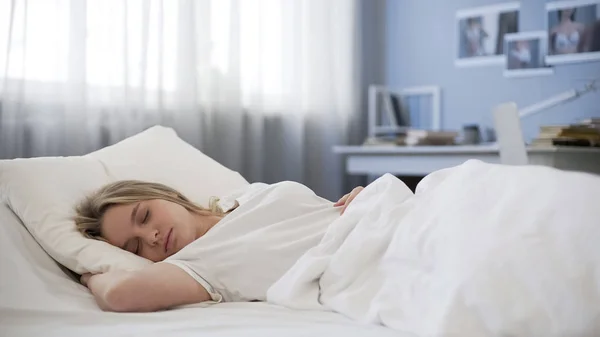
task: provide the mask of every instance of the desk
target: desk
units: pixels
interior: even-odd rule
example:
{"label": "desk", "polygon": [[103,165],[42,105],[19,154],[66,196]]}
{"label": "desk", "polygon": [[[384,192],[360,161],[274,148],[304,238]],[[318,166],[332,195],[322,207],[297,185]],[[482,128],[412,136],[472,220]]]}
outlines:
{"label": "desk", "polygon": [[[496,144],[489,145],[461,146],[416,146],[412,147],[400,146],[333,146],[333,153],[345,155],[346,167],[346,173],[351,174],[380,175],[386,173],[407,176],[424,176],[434,171],[445,168],[462,164],[469,159],[476,159],[490,163],[500,163],[499,149]],[[582,171],[600,174],[600,148],[572,147],[551,147],[545,148],[531,147],[527,149],[528,153],[529,163],[535,165],[544,165],[566,170]]]}

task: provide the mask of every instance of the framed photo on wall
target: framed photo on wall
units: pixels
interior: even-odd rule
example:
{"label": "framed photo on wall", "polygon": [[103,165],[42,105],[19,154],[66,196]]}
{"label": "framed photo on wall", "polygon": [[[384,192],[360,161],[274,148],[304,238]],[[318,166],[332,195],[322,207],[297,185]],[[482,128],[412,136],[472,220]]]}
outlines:
{"label": "framed photo on wall", "polygon": [[546,65],[545,59],[547,51],[547,33],[544,31],[537,31],[533,32],[524,32],[505,35],[505,68],[504,73],[505,77],[524,77],[544,75],[549,75],[553,74],[553,69]]}
{"label": "framed photo on wall", "polygon": [[546,4],[546,27],[548,38],[548,54],[545,61],[549,64],[556,64],[600,60],[600,0],[571,0],[551,2]]}
{"label": "framed photo on wall", "polygon": [[456,56],[455,65],[459,67],[482,66],[494,64],[501,65],[504,63],[504,35],[519,32],[519,18],[520,2],[509,2],[488,6],[459,10],[456,14],[456,30],[457,34],[456,43]]}

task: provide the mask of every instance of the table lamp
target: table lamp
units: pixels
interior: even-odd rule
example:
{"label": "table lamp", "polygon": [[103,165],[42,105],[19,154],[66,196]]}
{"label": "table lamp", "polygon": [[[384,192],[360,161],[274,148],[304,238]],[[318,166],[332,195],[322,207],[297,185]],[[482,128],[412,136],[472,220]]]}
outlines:
{"label": "table lamp", "polygon": [[597,80],[594,80],[587,84],[583,90],[579,90],[573,89],[569,90],[545,100],[531,105],[527,107],[520,110],[519,113],[520,119],[540,112],[551,108],[558,105],[575,100],[582,96],[586,94],[597,90],[598,89],[596,85]]}
{"label": "table lamp", "polygon": [[528,161],[526,145],[523,137],[521,125],[521,119],[546,110],[558,105],[575,100],[588,93],[593,92],[598,90],[596,83],[599,79],[596,79],[587,84],[584,89],[580,90],[573,89],[557,95],[519,110],[514,102],[505,103],[498,106],[493,110],[494,121],[500,153],[501,163],[511,165],[527,165]]}

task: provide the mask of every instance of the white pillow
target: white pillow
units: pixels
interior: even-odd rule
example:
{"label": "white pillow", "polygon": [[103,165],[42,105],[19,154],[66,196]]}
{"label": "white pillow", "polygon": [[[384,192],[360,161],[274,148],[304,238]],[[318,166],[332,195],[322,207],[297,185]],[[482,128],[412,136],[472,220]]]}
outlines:
{"label": "white pillow", "polygon": [[[40,246],[34,239],[12,211],[4,204],[0,202],[0,300],[4,316],[12,313],[30,311],[56,311],[61,309],[65,311],[85,310],[86,306],[90,308],[96,307],[92,297],[82,293],[82,286],[72,282],[68,282],[71,278],[59,266]],[[4,335],[8,335],[6,328],[6,321],[1,323]],[[71,296],[69,301],[65,301],[61,296]]]}
{"label": "white pillow", "polygon": [[143,180],[162,183],[177,189],[192,200],[206,207],[211,196],[222,196],[249,183],[239,174],[223,166],[180,139],[173,129],[160,126],[155,126],[115,144],[84,156],[62,157],[46,157],[0,161],[0,196],[18,216],[42,247],[58,262],[77,273],[92,272],[103,272],[114,268],[130,270],[146,265],[149,261],[103,242],[84,238],[76,229],[72,220],[74,206],[87,194],[112,181],[127,179]]}

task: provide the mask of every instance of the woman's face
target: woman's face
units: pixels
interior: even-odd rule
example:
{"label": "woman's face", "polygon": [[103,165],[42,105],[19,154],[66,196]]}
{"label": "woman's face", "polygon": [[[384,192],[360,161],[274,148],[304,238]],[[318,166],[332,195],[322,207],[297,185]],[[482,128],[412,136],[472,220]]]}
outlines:
{"label": "woman's face", "polygon": [[561,20],[570,20],[570,18],[572,15],[574,11],[572,8],[566,8],[561,11]]}
{"label": "woman's face", "polygon": [[470,26],[472,29],[476,29],[480,28],[481,25],[480,25],[479,21],[475,20],[473,20],[472,22],[471,20]]}
{"label": "woman's face", "polygon": [[174,254],[196,239],[196,228],[194,224],[194,215],[181,205],[161,199],[154,199],[137,202],[129,204],[115,205],[108,208],[102,219],[102,236],[111,244],[155,262],[161,261]]}
{"label": "woman's face", "polygon": [[528,42],[526,41],[520,40],[522,41],[517,41],[517,48],[521,50],[522,49],[527,49],[528,47]]}

